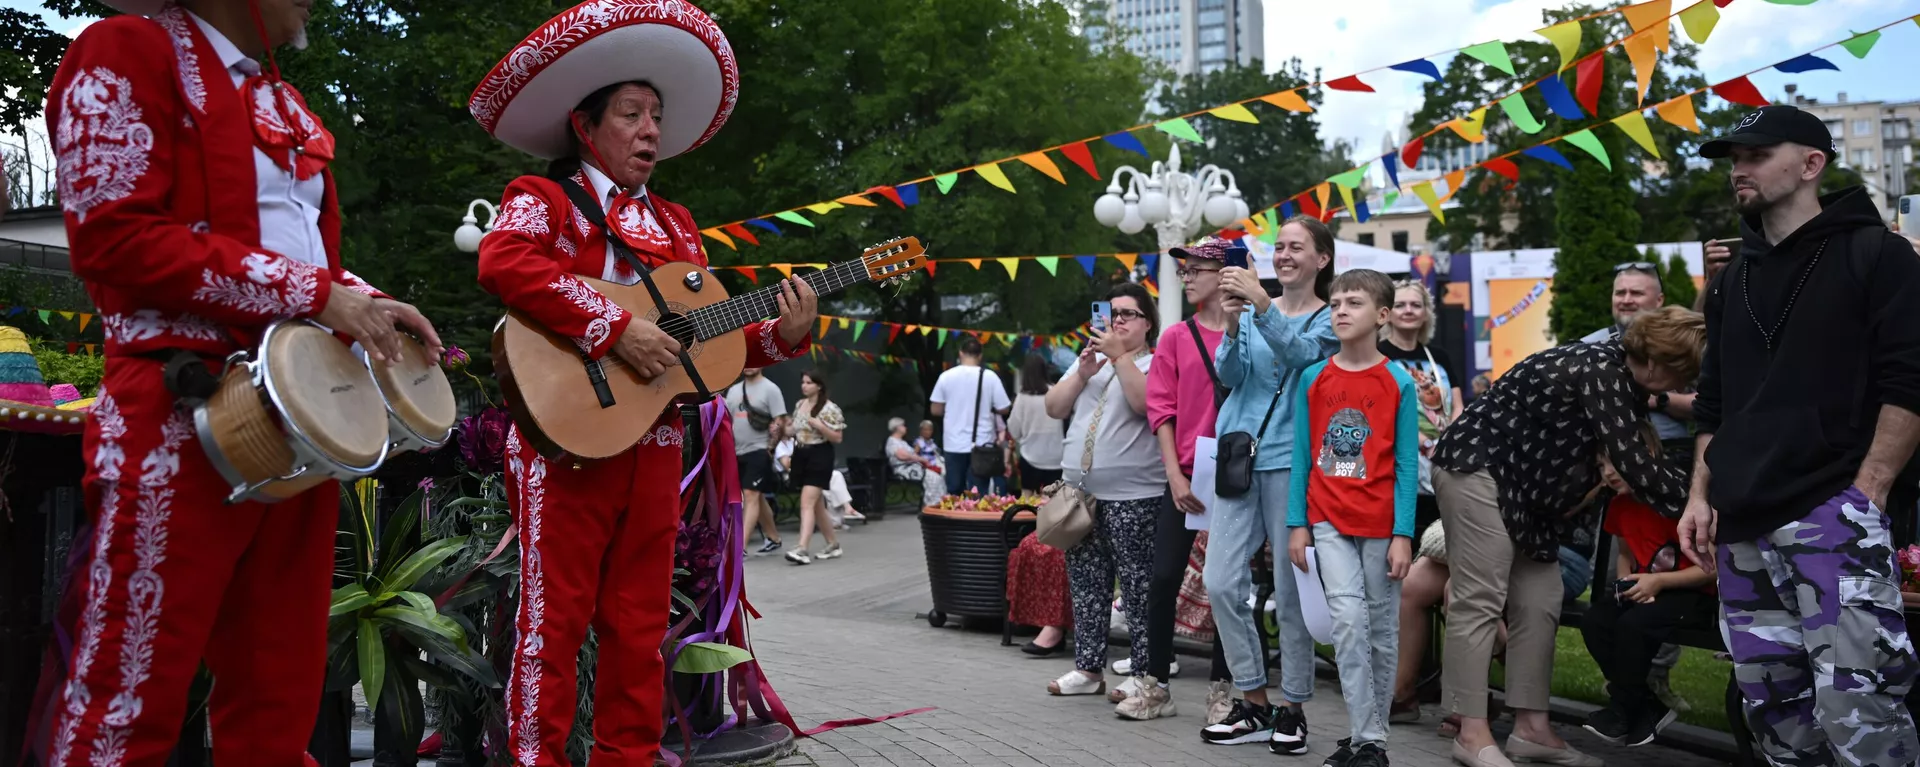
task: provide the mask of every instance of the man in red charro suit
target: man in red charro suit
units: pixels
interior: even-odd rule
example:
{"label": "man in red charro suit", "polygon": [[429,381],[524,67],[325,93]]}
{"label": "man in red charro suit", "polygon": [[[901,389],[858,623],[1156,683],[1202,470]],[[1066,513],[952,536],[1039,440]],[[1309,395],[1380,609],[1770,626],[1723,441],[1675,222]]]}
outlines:
{"label": "man in red charro suit", "polygon": [[[650,377],[678,364],[679,344],[661,329],[613,304],[575,275],[635,285],[641,273],[608,243],[613,236],[647,269],[675,260],[706,265],[691,214],[646,188],[655,162],[692,149],[717,132],[735,104],[738,78],[732,51],[720,30],[704,12],[683,0],[595,0],[560,14],[511,51],[475,91],[469,109],[489,132],[511,146],[555,162],[546,177],[520,177],[508,185],[493,230],[480,244],[480,281],[508,305],[574,342],[593,359],[614,353]],[[544,459],[514,429],[509,438],[510,496],[521,534],[522,576],[517,642],[506,696],[511,754],[520,765],[566,765],[565,744],[574,716],[577,652],[590,622],[598,636],[593,764],[652,766],[663,728],[664,667],[659,647],[668,628],[674,545],[680,517],[681,417],[669,409],[634,449],[606,460]],[[746,326],[747,367],[763,368],[806,352],[816,312],[814,293],[803,280],[783,284],[779,318]],[[731,443],[728,423],[715,443]],[[715,392],[732,382],[707,382]],[[584,211],[569,195],[592,204]]]}
{"label": "man in red charro suit", "polygon": [[200,445],[190,418],[162,379],[163,360],[184,350],[210,362],[251,345],[268,322],[307,317],[357,340],[378,360],[399,355],[396,322],[419,333],[437,355],[440,342],[414,307],[387,298],[340,266],[340,219],[330,174],[333,139],[272,65],[271,46],[303,42],[307,11],[303,0],[106,0],[128,14],[94,23],[72,43],[52,84],[47,114],[75,274],[84,281],[105,328],[105,376],[84,440],[87,498],[94,526],[83,567],[70,584],[80,612],[41,754],[48,765],[162,765],[180,731],[190,683],[203,658],[216,680],[209,706],[217,764],[289,767],[312,763],[304,751],[316,717],[323,679],[337,489],[332,481],[277,505],[223,503],[229,490]]}

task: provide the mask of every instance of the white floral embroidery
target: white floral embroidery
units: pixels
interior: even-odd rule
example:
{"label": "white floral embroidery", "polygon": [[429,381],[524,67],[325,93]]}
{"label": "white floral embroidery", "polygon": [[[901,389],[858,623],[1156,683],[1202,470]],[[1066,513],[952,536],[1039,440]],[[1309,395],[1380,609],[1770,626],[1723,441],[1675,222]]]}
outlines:
{"label": "white floral embroidery", "polygon": [[63,208],[83,224],[89,212],[101,205],[128,197],[147,170],[155,135],[141,119],[143,114],[132,98],[131,83],[105,67],[94,67],[77,73],[61,96],[59,119],[54,138],[57,163],[58,189]]}
{"label": "white floral embroidery", "polygon": [[207,91],[201,73],[190,30],[191,21],[186,17],[186,12],[176,5],[170,4],[162,12],[152,18],[169,34],[176,52],[176,66],[186,98],[196,110],[204,111]]}
{"label": "white floral embroidery", "polygon": [[[295,134],[284,118],[283,114],[295,115],[300,120],[303,135],[310,135],[318,133],[320,126],[314,116],[301,104],[293,89],[285,87],[277,88],[267,80],[254,81],[254,87],[248,97],[253,100],[253,116],[265,128],[291,136]],[[276,92],[280,104],[275,104]]]}
{"label": "white floral embroidery", "polygon": [[121,765],[125,760],[133,722],[142,714],[144,704],[137,688],[150,677],[155,655],[154,641],[158,634],[165,583],[156,570],[165,559],[168,541],[167,524],[175,491],[171,484],[180,469],[180,449],[195,433],[190,414],[178,410],[162,428],[162,441],[142,460],[133,547],[135,569],[128,580],[128,604],[120,651],[121,691],[111,700],[93,745],[96,765]]}
{"label": "white floral embroidery", "polygon": [[663,446],[682,447],[684,440],[682,430],[665,425],[660,425],[642,437],[639,445],[655,444]]}
{"label": "white floral embroidery", "polygon": [[531,766],[537,763],[541,748],[539,704],[544,663],[540,657],[545,648],[541,630],[544,619],[544,567],[540,547],[547,461],[536,455],[523,460],[519,432],[516,428],[510,431],[507,449],[510,474],[519,484],[518,499],[522,507],[521,565],[521,599],[519,621],[522,630],[506,690],[506,702],[516,764]]}
{"label": "white floral embroidery", "polygon": [[548,206],[544,201],[532,194],[519,193],[503,205],[492,227],[493,231],[513,231],[531,235],[544,235],[549,232],[548,219]]}
{"label": "white floral embroidery", "polygon": [[778,362],[785,361],[790,358],[783,352],[777,339],[778,319],[768,319],[760,323],[760,335],[762,350],[771,361]]}
{"label": "white floral embroidery", "polygon": [[556,241],[556,248],[571,258],[576,258],[578,254],[577,249],[571,238],[564,233],[559,235]]}
{"label": "white floral embroidery", "polygon": [[119,506],[119,483],[124,456],[120,440],[126,433],[126,425],[111,394],[103,390],[90,415],[98,430],[98,443],[92,456],[94,472],[100,483],[99,506],[87,574],[87,599],[79,620],[80,631],[67,684],[63,691],[62,718],[55,734],[49,765],[67,767],[80,723],[92,701],[86,679],[99,648],[105,621],[104,614],[106,596],[111,586],[110,544]]}
{"label": "white floral embroidery", "polygon": [[379,291],[361,278],[349,271],[342,269],[340,282],[352,290],[367,295],[376,295]]}
{"label": "white floral embroidery", "polygon": [[578,347],[589,353],[606,341],[611,334],[611,323],[620,319],[626,311],[600,293],[570,274],[563,274],[548,286],[580,308],[597,316],[588,325],[583,336],[573,339]]}
{"label": "white floral embroidery", "polygon": [[[317,285],[318,267],[286,257],[272,257],[255,253],[242,260],[246,271],[244,280],[220,274],[211,269],[203,270],[203,285],[194,293],[194,299],[233,308],[242,312],[270,317],[291,317],[304,315],[311,311]],[[276,287],[274,283],[284,283],[284,292]]]}
{"label": "white floral embroidery", "polygon": [[575,206],[570,206],[572,223],[581,242],[591,242],[592,227],[582,212]]}
{"label": "white floral embroidery", "polygon": [[182,338],[193,340],[220,340],[225,332],[220,326],[207,319],[191,314],[180,314],[169,317],[158,310],[142,309],[130,315],[112,314],[101,316],[106,339],[118,343],[125,343],[148,340],[169,333]]}

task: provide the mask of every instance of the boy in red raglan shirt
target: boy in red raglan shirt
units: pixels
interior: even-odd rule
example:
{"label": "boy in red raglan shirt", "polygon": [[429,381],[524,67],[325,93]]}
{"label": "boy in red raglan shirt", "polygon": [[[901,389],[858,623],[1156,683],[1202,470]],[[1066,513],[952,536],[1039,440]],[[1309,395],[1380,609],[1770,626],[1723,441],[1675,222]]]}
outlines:
{"label": "boy in red raglan shirt", "polygon": [[1328,767],[1387,767],[1385,746],[1397,658],[1399,583],[1410,568],[1418,478],[1419,404],[1415,382],[1406,369],[1385,359],[1375,342],[1379,328],[1386,323],[1393,296],[1392,280],[1377,271],[1361,269],[1337,275],[1330,287],[1333,330],[1342,347],[1333,357],[1304,371],[1295,404],[1295,445],[1288,524],[1292,529],[1289,552],[1295,567],[1306,572],[1306,548],[1312,543],[1332,620],[1336,660],[1349,712],[1351,734],[1324,763]]}

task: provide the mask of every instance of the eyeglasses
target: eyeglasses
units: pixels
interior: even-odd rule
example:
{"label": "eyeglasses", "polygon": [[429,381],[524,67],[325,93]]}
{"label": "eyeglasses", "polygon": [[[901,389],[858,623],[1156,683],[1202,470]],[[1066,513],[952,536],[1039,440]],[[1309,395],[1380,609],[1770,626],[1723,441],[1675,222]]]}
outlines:
{"label": "eyeglasses", "polygon": [[1128,309],[1114,309],[1111,313],[1111,317],[1115,322],[1132,321],[1144,321],[1148,319],[1148,315],[1140,311]]}
{"label": "eyeglasses", "polygon": [[1207,273],[1212,273],[1216,274],[1222,270],[1215,268],[1191,268],[1184,267],[1177,269],[1176,274],[1182,280],[1192,279],[1200,274]]}
{"label": "eyeglasses", "polygon": [[1631,270],[1636,271],[1646,272],[1650,274],[1657,274],[1658,266],[1656,263],[1644,261],[1637,261],[1635,262],[1627,262],[1618,264],[1613,267],[1613,272],[1617,274],[1623,272]]}

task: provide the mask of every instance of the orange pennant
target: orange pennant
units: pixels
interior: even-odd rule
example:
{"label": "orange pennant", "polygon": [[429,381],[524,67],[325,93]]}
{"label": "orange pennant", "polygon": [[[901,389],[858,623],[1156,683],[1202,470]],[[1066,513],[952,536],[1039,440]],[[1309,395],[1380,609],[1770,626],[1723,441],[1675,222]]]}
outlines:
{"label": "orange pennant", "polygon": [[786,263],[776,263],[770,265],[775,269],[779,271],[785,278],[791,278],[793,265]]}
{"label": "orange pennant", "polygon": [[738,250],[732,238],[727,235],[718,228],[709,229],[701,230],[702,234],[708,237],[724,244],[732,250]]}
{"label": "orange pennant", "polygon": [[976,258],[961,259],[977,270],[981,269],[982,259]]}
{"label": "orange pennant", "polygon": [[826,316],[821,316],[818,320],[818,329],[817,338],[825,338],[831,318]]}
{"label": "orange pennant", "polygon": [[1119,253],[1114,255],[1125,267],[1130,272],[1135,269],[1138,253]]}
{"label": "orange pennant", "polygon": [[86,313],[81,313],[79,316],[79,330],[84,331],[89,323],[93,319],[94,315]]}
{"label": "orange pennant", "polygon": [[837,198],[836,201],[848,205],[867,207],[877,207],[876,203],[859,194],[852,194]]}
{"label": "orange pennant", "polygon": [[1287,90],[1260,97],[1260,100],[1279,108],[1294,112],[1313,112],[1311,105],[1295,90]]}
{"label": "orange pennant", "polygon": [[1063,175],[1057,166],[1043,151],[1020,155],[1017,159],[1039,171],[1059,183],[1065,183]]}
{"label": "orange pennant", "polygon": [[[1637,104],[1642,103],[1649,88],[1659,54],[1659,41],[1654,30],[1633,34],[1625,42],[1624,47],[1634,68],[1638,91]],[[1661,26],[1658,31],[1662,34],[1666,33],[1667,27]]]}
{"label": "orange pennant", "polygon": [[1657,114],[1668,123],[1695,133],[1700,133],[1701,129],[1691,95],[1685,95],[1656,105],[1655,109]]}

